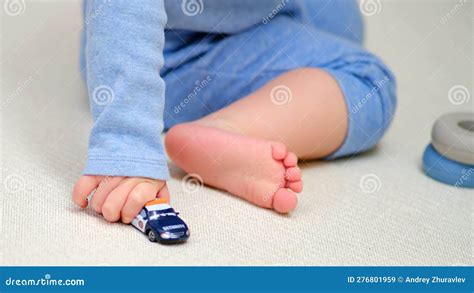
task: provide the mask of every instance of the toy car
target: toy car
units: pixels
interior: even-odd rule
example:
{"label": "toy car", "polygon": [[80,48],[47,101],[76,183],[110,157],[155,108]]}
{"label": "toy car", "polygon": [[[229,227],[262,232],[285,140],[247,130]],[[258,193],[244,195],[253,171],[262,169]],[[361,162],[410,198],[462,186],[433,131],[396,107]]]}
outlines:
{"label": "toy car", "polygon": [[158,198],[149,202],[148,202],[138,215],[132,220],[131,224],[139,230],[146,234],[151,242],[158,242],[164,244],[173,244],[186,241],[190,237],[190,232],[186,224],[168,203],[167,199]]}

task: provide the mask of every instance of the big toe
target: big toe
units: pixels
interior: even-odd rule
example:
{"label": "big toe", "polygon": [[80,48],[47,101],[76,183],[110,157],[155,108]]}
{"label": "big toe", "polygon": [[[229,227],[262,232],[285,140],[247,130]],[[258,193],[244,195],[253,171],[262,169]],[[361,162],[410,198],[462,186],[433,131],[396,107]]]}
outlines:
{"label": "big toe", "polygon": [[278,212],[281,213],[288,213],[295,209],[297,205],[297,197],[295,193],[287,189],[283,188],[281,188],[274,194],[273,201],[273,209]]}

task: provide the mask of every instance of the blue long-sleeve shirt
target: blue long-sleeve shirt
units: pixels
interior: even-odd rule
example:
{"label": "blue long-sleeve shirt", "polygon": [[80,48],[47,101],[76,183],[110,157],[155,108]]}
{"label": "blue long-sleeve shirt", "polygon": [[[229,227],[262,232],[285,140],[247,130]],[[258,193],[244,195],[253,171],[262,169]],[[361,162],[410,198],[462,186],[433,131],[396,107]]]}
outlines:
{"label": "blue long-sleeve shirt", "polygon": [[[265,77],[270,78],[286,67],[316,66],[325,69],[337,80],[343,91],[348,106],[349,128],[345,142],[330,158],[342,156],[362,151],[371,147],[378,141],[390,123],[395,107],[395,83],[393,75],[382,62],[359,46],[362,38],[362,27],[357,5],[350,1],[314,0],[246,0],[232,1],[210,0],[144,0],[131,2],[124,0],[86,0],[84,7],[84,32],[82,46],[82,71],[87,84],[94,125],[90,135],[89,152],[84,174],[157,178],[165,181],[169,176],[165,154],[160,135],[164,128],[182,122],[198,118],[244,94],[246,90],[258,88],[267,79],[230,81],[235,88],[241,88],[240,93],[231,93],[231,87],[225,89],[230,95],[225,102],[224,80],[229,75],[224,71],[222,79],[211,83],[201,94],[208,97],[174,116],[171,110],[163,114],[165,107],[173,109],[173,104],[179,104],[195,87],[194,83],[209,77],[198,77],[202,72],[202,64],[192,64],[192,60],[199,59],[206,65],[215,62],[222,71],[227,70],[215,54],[228,55],[237,60],[228,66],[239,72],[238,64],[246,64],[250,54],[260,54],[255,50],[241,54],[235,51],[245,52],[236,37],[234,45],[229,36],[236,35],[266,38],[272,34],[281,39],[282,52],[288,41],[293,41],[294,47],[291,52],[285,53],[289,61],[284,64],[279,63],[265,51],[255,60],[262,60],[260,64],[252,64],[258,69],[268,65],[268,59],[278,64],[278,71],[272,68]],[[321,40],[322,46],[296,39],[287,41],[284,37],[286,30],[299,30]],[[315,30],[299,27],[299,23],[315,25]],[[296,49],[306,53],[293,57],[287,56]],[[315,62],[308,62],[306,57],[315,54]],[[219,45],[221,39],[228,39],[227,44]],[[189,78],[192,88],[184,84]],[[281,55],[278,60],[284,63],[285,57]],[[286,18],[298,21],[285,22]],[[202,105],[205,100],[211,105]],[[279,15],[285,17],[275,21]],[[293,37],[290,31],[287,38]]]}
{"label": "blue long-sleeve shirt", "polygon": [[125,0],[113,1],[112,0],[85,1],[85,31],[86,35],[84,47],[85,70],[91,109],[94,120],[94,125],[90,135],[88,161],[84,172],[88,174],[117,175],[166,179],[169,177],[166,159],[160,135],[163,129],[163,118],[165,84],[159,73],[163,65],[164,29],[167,19],[163,1],[141,1],[135,5]]}

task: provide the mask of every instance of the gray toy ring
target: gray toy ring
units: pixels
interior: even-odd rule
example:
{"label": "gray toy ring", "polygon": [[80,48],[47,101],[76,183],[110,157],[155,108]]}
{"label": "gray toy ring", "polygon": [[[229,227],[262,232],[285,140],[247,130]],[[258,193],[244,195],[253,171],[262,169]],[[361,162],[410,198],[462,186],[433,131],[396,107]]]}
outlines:
{"label": "gray toy ring", "polygon": [[465,164],[474,165],[474,113],[464,112],[457,112],[444,115],[437,120],[434,125],[432,131],[432,145],[439,153],[448,158]]}

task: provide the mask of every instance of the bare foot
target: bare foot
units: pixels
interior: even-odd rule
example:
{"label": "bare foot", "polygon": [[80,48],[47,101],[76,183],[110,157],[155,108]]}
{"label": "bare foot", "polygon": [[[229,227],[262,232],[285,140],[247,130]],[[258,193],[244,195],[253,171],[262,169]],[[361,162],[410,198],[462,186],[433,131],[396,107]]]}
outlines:
{"label": "bare foot", "polygon": [[201,176],[206,184],[229,192],[262,207],[271,208],[281,213],[287,213],[295,209],[297,202],[296,193],[302,191],[301,173],[297,166],[297,158],[295,154],[287,151],[286,146],[281,143],[254,138],[220,129],[192,123],[187,123],[174,126],[168,131],[165,141],[165,146],[170,157],[180,168],[189,173],[195,173]]}

